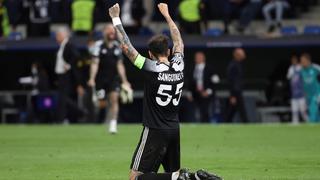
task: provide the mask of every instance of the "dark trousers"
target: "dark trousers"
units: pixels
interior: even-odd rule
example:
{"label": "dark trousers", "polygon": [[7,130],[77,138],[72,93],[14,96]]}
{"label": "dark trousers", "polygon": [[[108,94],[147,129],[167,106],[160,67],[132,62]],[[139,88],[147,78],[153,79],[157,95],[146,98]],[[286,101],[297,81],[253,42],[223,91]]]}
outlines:
{"label": "dark trousers", "polygon": [[92,99],[93,93],[94,93],[92,88],[87,86],[85,94],[83,98],[81,98],[82,104],[82,108],[87,110],[87,116],[82,120],[87,123],[96,123],[96,121],[95,106]]}
{"label": "dark trousers", "polygon": [[239,112],[240,117],[241,121],[241,122],[246,123],[248,122],[246,110],[245,105],[244,99],[242,94],[239,94],[235,96],[237,101],[235,105],[231,104],[229,99],[229,105],[227,111],[226,118],[226,122],[229,123],[233,122],[233,118],[236,112]]}
{"label": "dark trousers", "polygon": [[245,6],[242,11],[240,16],[239,23],[240,27],[245,28],[249,25],[251,21],[255,18],[261,9],[262,3],[260,2],[253,2],[255,3],[250,3]]}
{"label": "dark trousers", "polygon": [[235,15],[239,14],[241,9],[237,4],[232,3],[228,1],[223,0],[219,0],[221,1],[223,15],[224,29],[225,33],[229,33],[229,24],[231,23],[232,19]]}
{"label": "dark trousers", "polygon": [[58,100],[57,117],[57,121],[59,122],[63,122],[66,118],[70,120],[70,122],[76,122],[78,117],[83,115],[83,111],[78,107],[77,100],[77,96],[75,91],[72,87],[72,83],[71,78],[69,73],[64,74],[58,75]]}
{"label": "dark trousers", "polygon": [[200,114],[200,120],[198,120],[198,122],[205,123],[206,123],[210,122],[209,107],[210,109],[211,99],[213,99],[209,97],[207,98],[199,97],[195,97],[195,103],[198,110],[199,108]]}

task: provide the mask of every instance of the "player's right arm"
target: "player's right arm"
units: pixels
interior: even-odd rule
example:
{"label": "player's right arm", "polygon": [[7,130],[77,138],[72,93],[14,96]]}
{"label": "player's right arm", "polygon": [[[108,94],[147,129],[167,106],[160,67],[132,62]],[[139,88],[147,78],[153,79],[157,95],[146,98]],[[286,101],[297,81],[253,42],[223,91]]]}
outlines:
{"label": "player's right arm", "polygon": [[158,7],[162,15],[163,15],[167,22],[169,26],[171,36],[173,43],[173,53],[179,53],[183,54],[184,52],[184,44],[179,30],[175,23],[172,19],[169,13],[167,4],[163,3],[159,3],[161,4],[158,4]]}
{"label": "player's right arm", "polygon": [[90,66],[90,71],[88,85],[92,87],[96,86],[95,85],[95,80],[99,67],[99,58],[95,57],[92,60],[92,62]]}
{"label": "player's right arm", "polygon": [[115,4],[115,5],[110,8],[109,9],[109,14],[112,19],[113,23],[114,26],[117,33],[117,37],[121,45],[121,48],[123,52],[133,64],[135,64],[140,70],[144,64],[145,58],[143,58],[133,46],[130,41],[123,27],[120,17],[120,7],[118,3]]}

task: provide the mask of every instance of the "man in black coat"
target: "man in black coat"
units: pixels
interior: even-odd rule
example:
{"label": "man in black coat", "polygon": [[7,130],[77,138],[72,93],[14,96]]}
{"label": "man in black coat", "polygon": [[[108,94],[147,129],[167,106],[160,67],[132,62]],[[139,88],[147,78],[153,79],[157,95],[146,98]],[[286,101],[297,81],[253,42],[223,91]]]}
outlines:
{"label": "man in black coat", "polygon": [[189,91],[190,89],[192,95],[189,99],[194,101],[196,105],[200,112],[200,122],[209,122],[210,120],[209,112],[210,102],[211,104],[213,97],[214,99],[214,82],[218,80],[218,76],[214,74],[214,72],[212,68],[206,63],[206,58],[204,53],[199,51],[195,55],[195,64],[194,68],[192,72],[192,77],[189,78]]}
{"label": "man in black coat", "polygon": [[[72,43],[69,38],[69,34],[70,34],[68,29],[60,28],[56,33],[56,40],[59,45],[59,49],[57,53],[55,68],[55,73],[57,74],[58,82],[59,103],[58,104],[58,115],[57,113],[58,122],[70,122],[66,120],[70,120],[72,122],[76,121],[77,117],[73,115],[83,116],[85,112],[79,108],[76,101],[78,96],[84,96],[84,90],[81,84],[81,75],[77,66],[78,61],[80,56],[78,51]],[[74,112],[71,115],[70,112]]]}
{"label": "man in black coat", "polygon": [[238,48],[233,51],[233,59],[229,64],[227,70],[227,76],[230,94],[229,101],[229,106],[227,110],[226,118],[226,122],[230,123],[231,122],[233,121],[233,118],[236,112],[238,111],[240,115],[241,120],[244,124],[248,122],[246,110],[244,100],[242,93],[243,89],[243,62],[246,58],[246,54],[244,50],[242,48]]}

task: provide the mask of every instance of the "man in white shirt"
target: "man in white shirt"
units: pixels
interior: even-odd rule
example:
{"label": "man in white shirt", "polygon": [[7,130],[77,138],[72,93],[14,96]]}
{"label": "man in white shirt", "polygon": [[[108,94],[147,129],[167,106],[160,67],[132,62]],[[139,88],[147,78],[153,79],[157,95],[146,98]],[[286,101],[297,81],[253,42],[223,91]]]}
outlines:
{"label": "man in white shirt", "polygon": [[[57,76],[58,80],[58,85],[59,101],[57,113],[57,122],[63,122],[68,123],[69,121],[73,122],[77,120],[77,117],[85,114],[85,111],[79,108],[76,102],[78,96],[84,96],[84,90],[81,84],[81,76],[77,67],[77,60],[79,59],[79,55],[78,51],[74,45],[70,42],[69,37],[69,30],[64,28],[60,28],[56,33],[56,40],[59,45],[59,49],[57,53],[55,68],[55,72]],[[76,112],[71,116],[67,116],[69,111]],[[76,88],[76,93],[74,92]]]}
{"label": "man in white shirt", "polygon": [[210,118],[209,111],[210,105],[214,97],[214,83],[217,83],[219,80],[219,76],[215,75],[213,70],[206,62],[206,57],[204,53],[200,51],[196,52],[194,62],[195,60],[195,66],[192,73],[192,78],[189,78],[189,89],[192,93],[192,96],[188,99],[195,102],[196,108],[199,112],[200,116],[198,120],[196,121],[200,122],[204,122],[205,123],[210,122]]}

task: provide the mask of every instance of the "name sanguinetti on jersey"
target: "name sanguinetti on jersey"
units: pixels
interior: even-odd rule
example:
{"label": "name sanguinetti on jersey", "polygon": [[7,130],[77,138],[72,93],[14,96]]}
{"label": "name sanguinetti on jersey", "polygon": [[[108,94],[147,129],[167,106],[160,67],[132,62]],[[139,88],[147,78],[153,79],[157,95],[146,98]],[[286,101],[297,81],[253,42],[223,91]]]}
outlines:
{"label": "name sanguinetti on jersey", "polygon": [[184,77],[183,72],[178,72],[180,73],[159,73],[158,78],[159,81],[162,81],[173,82],[182,80]]}

